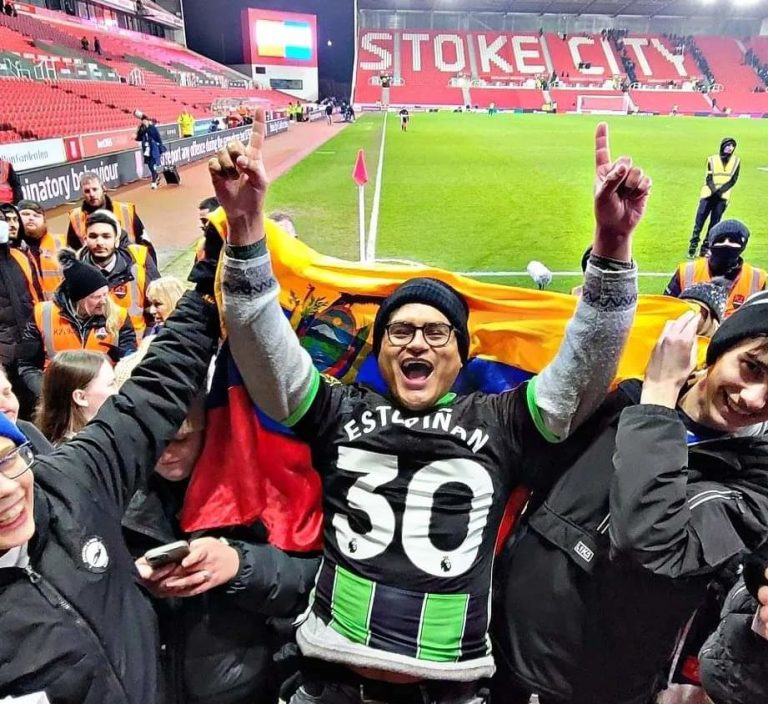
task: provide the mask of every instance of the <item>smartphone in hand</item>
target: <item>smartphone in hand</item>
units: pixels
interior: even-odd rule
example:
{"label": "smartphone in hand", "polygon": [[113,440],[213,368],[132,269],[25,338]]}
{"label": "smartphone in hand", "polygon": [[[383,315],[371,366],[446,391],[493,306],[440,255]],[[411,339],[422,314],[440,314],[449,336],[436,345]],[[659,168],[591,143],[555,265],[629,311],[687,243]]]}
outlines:
{"label": "smartphone in hand", "polygon": [[173,563],[179,564],[183,559],[189,555],[190,547],[187,541],[181,540],[154,548],[146,552],[144,556],[147,562],[153,569]]}

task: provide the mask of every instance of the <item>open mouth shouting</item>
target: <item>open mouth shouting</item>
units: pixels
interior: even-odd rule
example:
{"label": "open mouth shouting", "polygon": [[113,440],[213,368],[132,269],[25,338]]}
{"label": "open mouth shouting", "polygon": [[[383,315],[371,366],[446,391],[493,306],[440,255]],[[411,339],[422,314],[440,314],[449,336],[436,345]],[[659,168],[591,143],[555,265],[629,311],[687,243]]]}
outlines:
{"label": "open mouth shouting", "polygon": [[434,370],[433,365],[426,360],[418,358],[412,358],[401,361],[400,368],[403,375],[406,388],[410,390],[420,390],[425,387]]}

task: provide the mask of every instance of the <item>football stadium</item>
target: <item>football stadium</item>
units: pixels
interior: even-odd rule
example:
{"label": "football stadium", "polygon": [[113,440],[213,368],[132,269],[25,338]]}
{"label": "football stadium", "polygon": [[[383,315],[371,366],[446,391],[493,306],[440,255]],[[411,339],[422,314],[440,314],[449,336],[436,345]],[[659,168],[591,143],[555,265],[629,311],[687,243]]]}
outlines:
{"label": "football stadium", "polygon": [[768,703],[768,224],[768,0],[0,0],[0,702],[11,704],[748,704]]}

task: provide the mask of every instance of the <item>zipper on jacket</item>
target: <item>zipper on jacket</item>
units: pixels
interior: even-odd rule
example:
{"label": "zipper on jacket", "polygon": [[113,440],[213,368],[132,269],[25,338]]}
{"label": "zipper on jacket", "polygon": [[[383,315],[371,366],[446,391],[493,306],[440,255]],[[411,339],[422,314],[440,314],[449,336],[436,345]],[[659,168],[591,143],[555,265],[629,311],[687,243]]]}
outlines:
{"label": "zipper on jacket", "polygon": [[107,663],[109,674],[128,703],[129,699],[124,687],[116,672],[114,667],[105,650],[101,640],[75,607],[49,582],[29,565],[24,570],[30,581],[53,607],[60,608],[71,616],[74,623],[96,646],[102,658]]}

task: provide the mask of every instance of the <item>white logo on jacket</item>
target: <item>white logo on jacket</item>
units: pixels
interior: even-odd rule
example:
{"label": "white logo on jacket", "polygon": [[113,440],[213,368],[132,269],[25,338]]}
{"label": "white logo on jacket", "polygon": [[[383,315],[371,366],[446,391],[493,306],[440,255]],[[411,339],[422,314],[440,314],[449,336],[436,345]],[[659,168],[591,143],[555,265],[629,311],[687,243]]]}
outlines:
{"label": "white logo on jacket", "polygon": [[574,548],[576,554],[587,562],[591,562],[594,556],[594,552],[585,544],[581,541],[579,541]]}
{"label": "white logo on jacket", "polygon": [[109,555],[103,540],[98,536],[93,536],[88,539],[83,546],[81,554],[82,560],[85,565],[90,571],[99,573],[105,571],[109,564]]}

